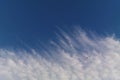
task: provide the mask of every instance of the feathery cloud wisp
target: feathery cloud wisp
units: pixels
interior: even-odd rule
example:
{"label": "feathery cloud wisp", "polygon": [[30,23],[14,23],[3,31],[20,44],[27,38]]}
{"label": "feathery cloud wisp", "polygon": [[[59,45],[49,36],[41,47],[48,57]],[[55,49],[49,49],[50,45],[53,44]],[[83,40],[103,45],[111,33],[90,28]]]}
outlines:
{"label": "feathery cloud wisp", "polygon": [[[100,37],[96,36],[92,37],[87,36],[87,34],[83,31],[79,31],[75,34],[69,35],[65,34],[63,35],[63,39],[60,38],[59,43],[57,43],[53,42],[53,45],[57,48],[48,49],[48,51],[43,51],[43,52],[48,55],[44,55],[48,58],[45,58],[39,54],[42,52],[36,52],[34,51],[35,54],[28,54],[28,52],[20,51],[16,52],[3,49],[0,50],[0,80],[120,80],[120,42],[119,40],[114,38],[115,37]],[[22,54],[17,54],[20,53]]]}

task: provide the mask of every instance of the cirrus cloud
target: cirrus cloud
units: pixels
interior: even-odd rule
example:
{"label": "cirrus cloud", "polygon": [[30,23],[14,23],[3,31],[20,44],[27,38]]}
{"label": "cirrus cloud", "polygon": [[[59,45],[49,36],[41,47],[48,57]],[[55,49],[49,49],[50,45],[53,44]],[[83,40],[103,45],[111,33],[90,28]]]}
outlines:
{"label": "cirrus cloud", "polygon": [[[12,51],[4,49],[1,49],[0,52],[0,80],[120,80],[120,41],[114,37],[112,36],[104,37],[94,36],[92,33],[91,37],[89,36],[88,35],[88,34],[81,30],[80,30],[73,34],[68,34],[64,32],[62,37],[59,37],[59,43],[55,42],[52,42],[52,48],[49,47],[48,49],[41,52],[38,52],[33,50],[32,53],[34,54],[29,54],[29,52],[21,51]],[[40,55],[41,53],[46,55],[42,56]]]}

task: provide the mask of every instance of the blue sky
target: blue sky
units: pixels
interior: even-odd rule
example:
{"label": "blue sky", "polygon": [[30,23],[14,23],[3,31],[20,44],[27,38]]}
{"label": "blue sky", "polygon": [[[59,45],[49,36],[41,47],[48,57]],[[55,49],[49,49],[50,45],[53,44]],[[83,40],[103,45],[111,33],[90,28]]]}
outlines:
{"label": "blue sky", "polygon": [[119,37],[120,31],[119,33],[120,27],[120,22],[119,24],[120,18],[120,4],[119,6],[120,1],[118,0],[0,0],[0,47],[16,46],[20,46],[20,45],[25,43],[26,44],[29,46],[32,46],[40,42],[45,42],[50,39],[55,37],[55,34],[53,33],[57,32],[57,27],[60,27],[69,29],[70,26],[80,25],[82,28],[94,31],[98,33],[98,34],[102,34],[106,33],[110,34],[114,33]]}

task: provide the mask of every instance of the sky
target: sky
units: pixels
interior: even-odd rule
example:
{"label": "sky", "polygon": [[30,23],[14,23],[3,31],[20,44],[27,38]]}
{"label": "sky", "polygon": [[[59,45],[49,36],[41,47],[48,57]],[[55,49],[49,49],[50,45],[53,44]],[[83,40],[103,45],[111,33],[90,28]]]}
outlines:
{"label": "sky", "polygon": [[[120,0],[0,0],[0,80],[120,80],[120,30],[120,15],[119,17],[120,11]],[[112,36],[113,33],[117,36]],[[62,33],[62,37],[60,37],[61,35]]]}
{"label": "sky", "polygon": [[119,17],[120,12],[119,7],[120,9],[120,4],[119,6],[120,1],[118,0],[0,0],[0,47],[21,46],[19,45],[33,46],[42,42],[46,42],[51,39],[55,37],[55,32],[59,31],[58,30],[58,27],[64,29],[64,28],[68,29],[71,27],[75,27],[76,25],[81,27],[84,29],[90,30],[94,31],[99,34],[111,34],[115,33],[119,38],[120,31],[119,33],[120,27],[120,22],[119,24],[120,19],[120,15]]}

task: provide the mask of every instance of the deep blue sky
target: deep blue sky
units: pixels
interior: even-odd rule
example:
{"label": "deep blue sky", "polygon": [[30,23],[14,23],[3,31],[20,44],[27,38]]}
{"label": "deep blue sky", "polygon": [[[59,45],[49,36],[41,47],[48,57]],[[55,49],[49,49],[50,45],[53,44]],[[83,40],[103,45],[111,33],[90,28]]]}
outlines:
{"label": "deep blue sky", "polygon": [[119,33],[120,29],[120,1],[118,0],[0,0],[0,47],[13,46],[20,45],[21,43],[23,44],[25,43],[26,45],[31,46],[35,44],[40,41],[41,42],[45,42],[51,38],[52,38],[56,35],[53,33],[57,31],[56,26],[61,27],[65,27],[69,30],[69,26],[80,25],[81,27],[95,31],[100,34],[103,33],[116,33],[119,37],[120,31]]}

